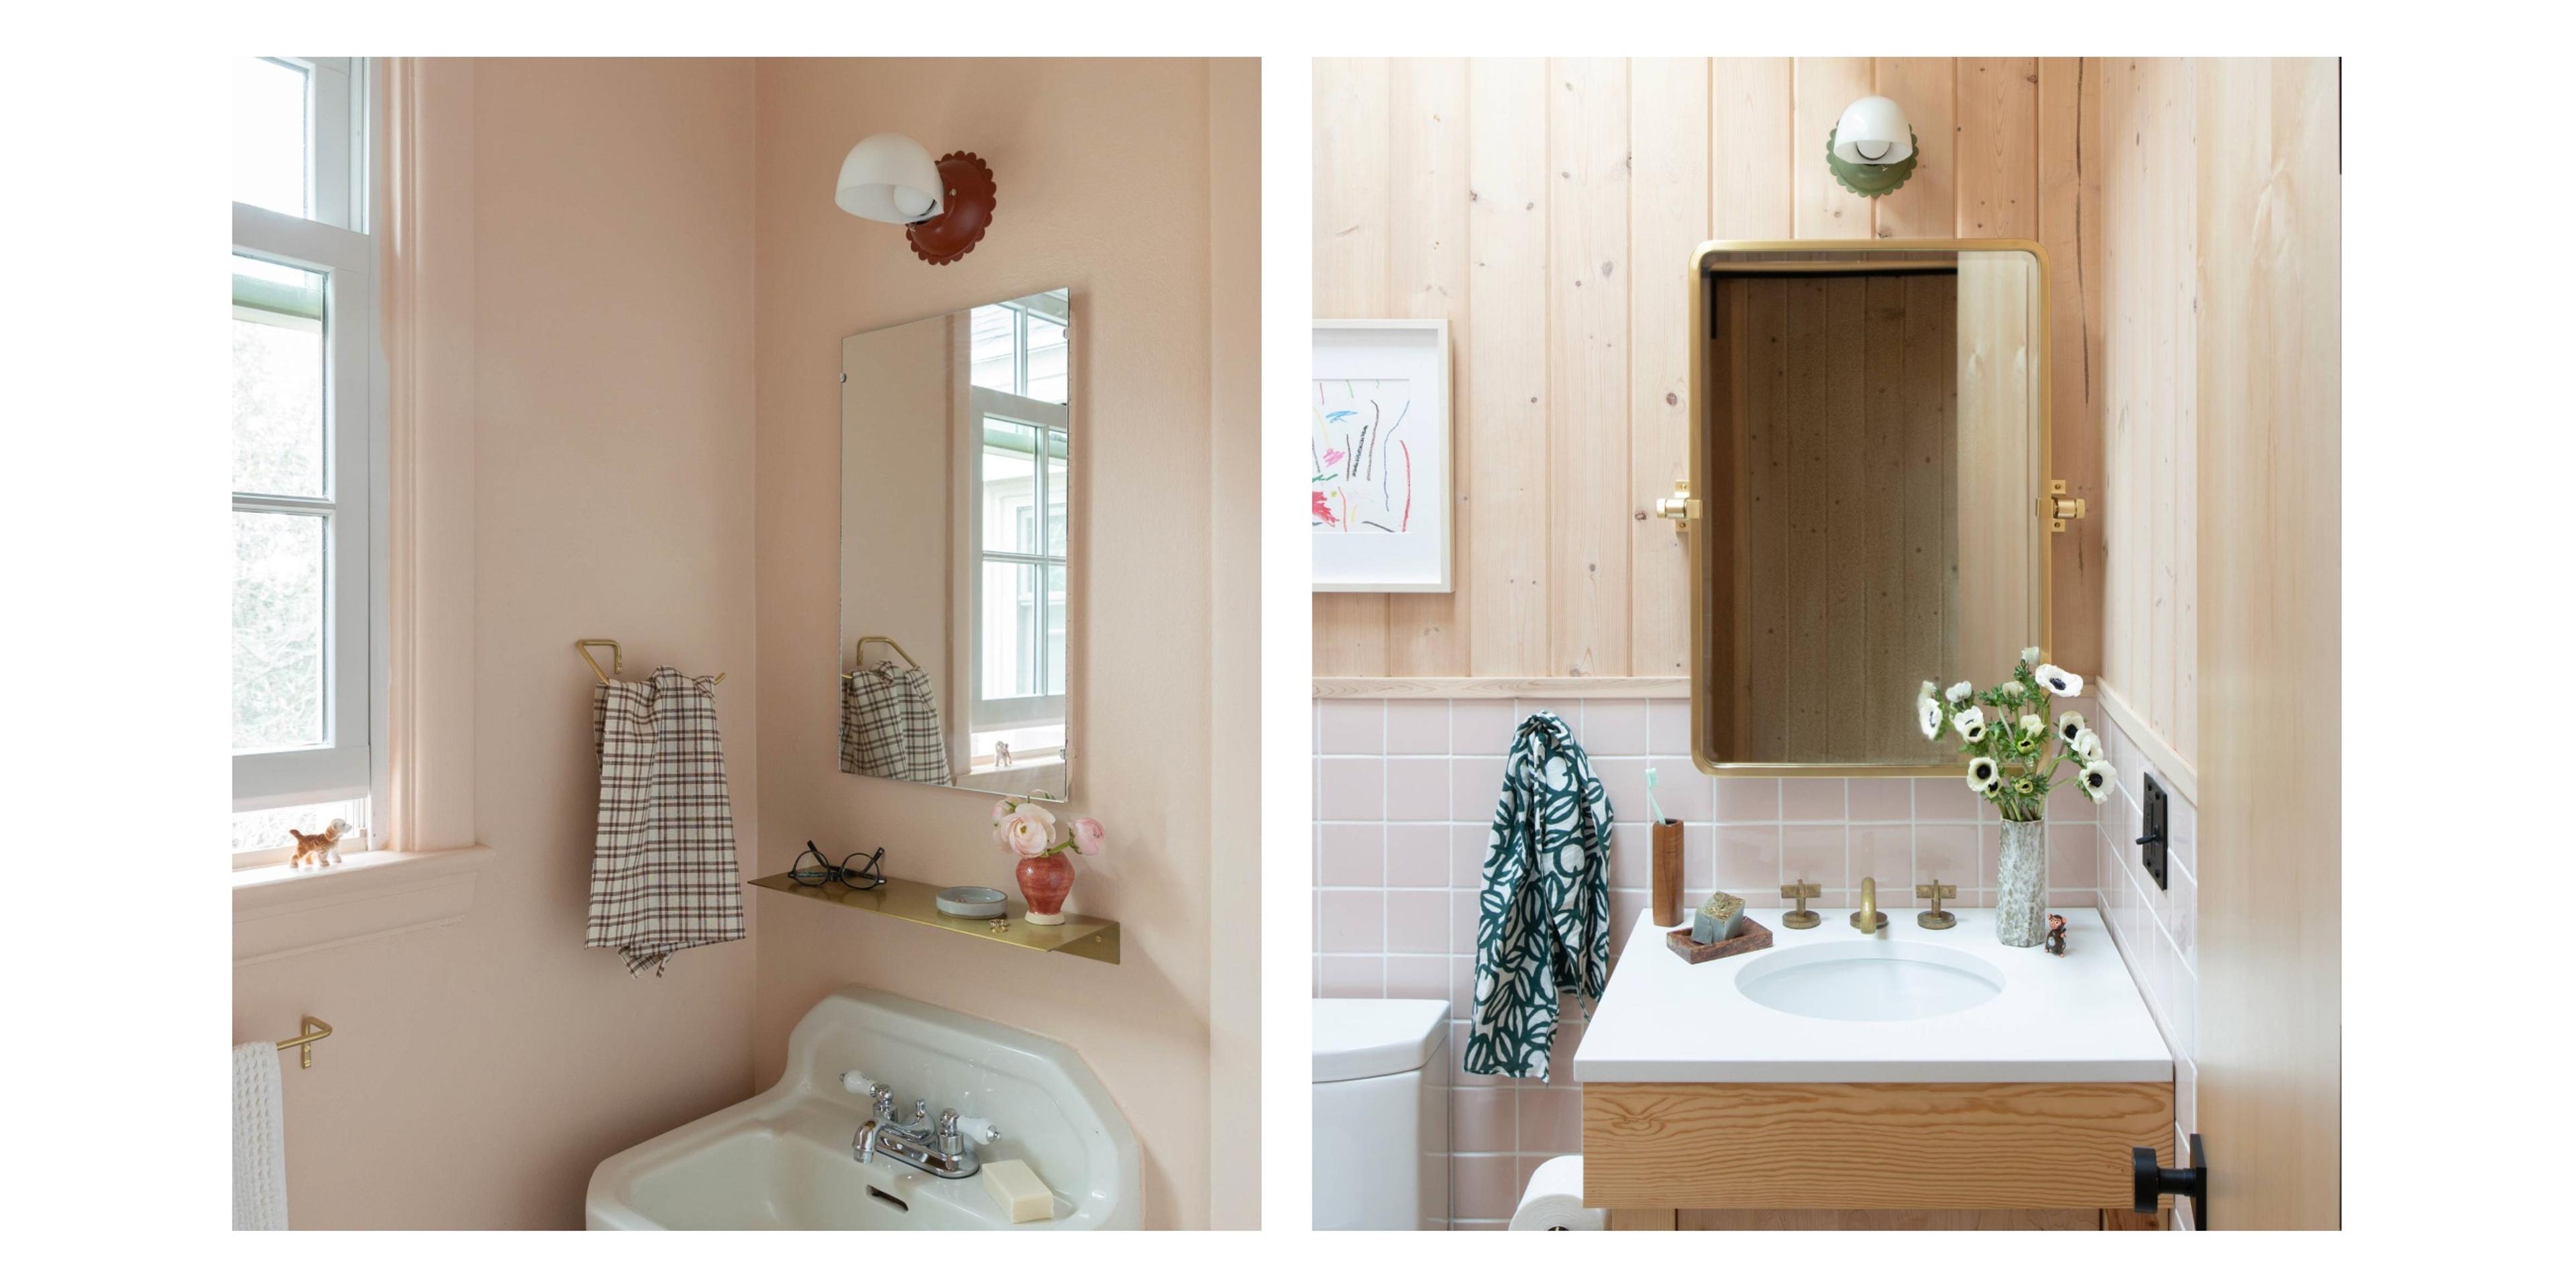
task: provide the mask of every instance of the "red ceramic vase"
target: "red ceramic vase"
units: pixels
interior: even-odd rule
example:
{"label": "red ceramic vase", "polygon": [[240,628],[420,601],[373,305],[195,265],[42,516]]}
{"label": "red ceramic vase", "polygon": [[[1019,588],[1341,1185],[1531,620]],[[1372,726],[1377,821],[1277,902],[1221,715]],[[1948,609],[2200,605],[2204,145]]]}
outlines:
{"label": "red ceramic vase", "polygon": [[1073,864],[1061,853],[1051,853],[1022,859],[1016,869],[1017,880],[1028,906],[1027,922],[1036,925],[1058,925],[1063,923],[1062,906],[1074,880]]}

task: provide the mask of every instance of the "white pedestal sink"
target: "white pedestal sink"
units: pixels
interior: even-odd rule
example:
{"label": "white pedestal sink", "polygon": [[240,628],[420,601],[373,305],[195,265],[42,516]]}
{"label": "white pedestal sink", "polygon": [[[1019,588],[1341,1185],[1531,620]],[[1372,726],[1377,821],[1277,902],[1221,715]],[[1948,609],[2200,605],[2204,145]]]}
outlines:
{"label": "white pedestal sink", "polygon": [[[754,1097],[618,1153],[595,1169],[585,1203],[590,1229],[823,1229],[866,1230],[1138,1228],[1140,1155],[1133,1131],[1096,1077],[1073,1049],[1033,1034],[879,991],[852,986],[828,996],[801,1019],[790,1037],[787,1066],[779,1083]],[[851,1137],[871,1113],[865,1097],[842,1090],[840,1074],[853,1068],[892,1086],[907,1112],[915,1099],[994,1122],[1003,1136],[977,1151],[986,1163],[1007,1158],[1025,1160],[1054,1194],[1054,1214],[1048,1219],[1012,1227],[986,1192],[980,1175],[946,1181],[882,1155],[863,1165],[852,1157]]]}
{"label": "white pedestal sink", "polygon": [[1749,961],[1736,976],[1736,987],[1746,998],[1776,1011],[1826,1020],[1867,1021],[1926,1019],[1965,1010],[1993,1000],[2005,987],[2002,972],[1973,954],[1925,943],[1872,938],[1781,949]]}

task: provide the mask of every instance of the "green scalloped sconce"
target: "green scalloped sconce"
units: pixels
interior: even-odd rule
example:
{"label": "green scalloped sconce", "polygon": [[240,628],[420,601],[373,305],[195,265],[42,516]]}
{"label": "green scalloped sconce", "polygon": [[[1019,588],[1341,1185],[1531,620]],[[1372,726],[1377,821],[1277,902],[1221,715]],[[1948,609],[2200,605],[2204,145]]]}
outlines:
{"label": "green scalloped sconce", "polygon": [[1826,152],[1829,169],[1839,184],[1852,193],[1866,197],[1884,196],[1902,187],[1912,174],[1921,156],[1918,136],[1909,128],[1910,151],[1904,160],[1891,165],[1874,165],[1846,162],[1834,153],[1838,127],[1829,128]]}

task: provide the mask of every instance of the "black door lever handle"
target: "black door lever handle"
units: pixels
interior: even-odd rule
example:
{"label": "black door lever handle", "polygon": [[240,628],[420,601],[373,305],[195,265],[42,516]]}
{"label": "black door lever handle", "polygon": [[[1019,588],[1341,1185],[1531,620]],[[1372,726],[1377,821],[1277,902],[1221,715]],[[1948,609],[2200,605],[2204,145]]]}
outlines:
{"label": "black door lever handle", "polygon": [[2194,1132],[2189,1138],[2190,1167],[2173,1169],[2161,1168],[2154,1148],[2136,1146],[2133,1150],[2133,1210],[2143,1215],[2156,1212],[2161,1195],[2172,1195],[2190,1199],[2194,1230],[2210,1229],[2207,1201],[2207,1168],[2200,1135]]}

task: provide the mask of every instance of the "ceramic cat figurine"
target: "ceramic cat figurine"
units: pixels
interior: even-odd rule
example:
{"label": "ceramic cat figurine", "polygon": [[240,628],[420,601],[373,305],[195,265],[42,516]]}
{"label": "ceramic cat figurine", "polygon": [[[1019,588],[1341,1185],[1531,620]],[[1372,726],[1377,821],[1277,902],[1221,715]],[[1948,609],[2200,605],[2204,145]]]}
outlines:
{"label": "ceramic cat figurine", "polygon": [[349,829],[347,821],[335,818],[324,831],[312,834],[289,829],[296,842],[295,854],[290,862],[290,868],[302,866],[309,860],[319,867],[337,863],[337,847]]}

